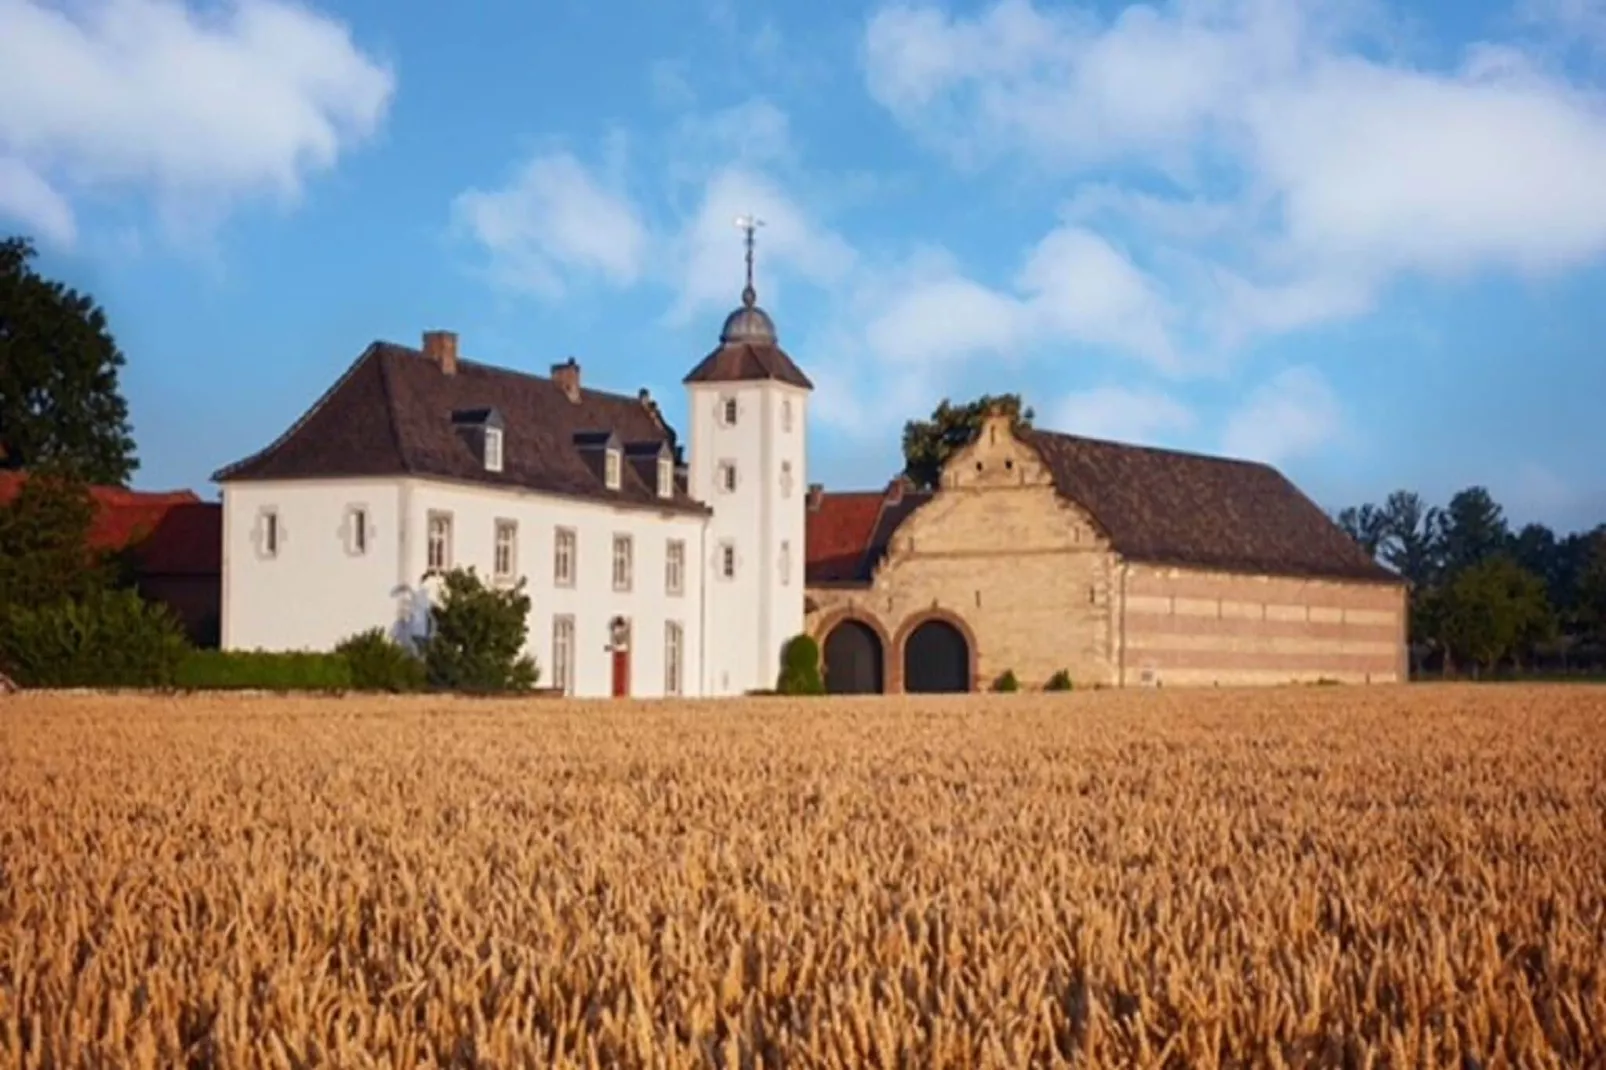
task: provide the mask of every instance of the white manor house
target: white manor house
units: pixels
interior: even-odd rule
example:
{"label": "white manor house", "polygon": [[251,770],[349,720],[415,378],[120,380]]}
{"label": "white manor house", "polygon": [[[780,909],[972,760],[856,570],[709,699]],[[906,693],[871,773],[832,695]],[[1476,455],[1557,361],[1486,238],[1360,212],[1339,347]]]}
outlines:
{"label": "white manor house", "polygon": [[810,381],[778,345],[773,322],[755,301],[749,233],[748,278],[740,307],[726,318],[718,346],[688,376],[690,443],[685,451],[645,390],[633,397],[587,388],[572,357],[545,378],[461,359],[452,332],[425,332],[420,350],[380,341],[371,344],[314,405],[270,446],[214,474],[222,489],[221,644],[226,649],[329,649],[356,632],[381,626],[402,640],[424,633],[439,582],[430,572],[470,565],[491,583],[511,584],[523,576],[532,602],[527,648],[541,669],[541,684],[579,696],[713,696],[773,687],[784,642],[804,630],[805,445]]}

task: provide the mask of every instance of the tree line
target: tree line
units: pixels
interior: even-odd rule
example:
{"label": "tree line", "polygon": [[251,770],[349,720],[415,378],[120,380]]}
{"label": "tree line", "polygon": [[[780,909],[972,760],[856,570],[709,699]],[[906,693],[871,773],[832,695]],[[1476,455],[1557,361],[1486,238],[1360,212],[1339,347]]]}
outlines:
{"label": "tree line", "polygon": [[1380,504],[1370,503],[1339,509],[1333,519],[1369,554],[1409,583],[1412,666],[1414,672],[1481,675],[1496,671],[1554,673],[1599,672],[1606,668],[1606,525],[1561,535],[1542,523],[1528,523],[1515,530],[1487,488],[1475,484],[1458,492],[1442,507],[1430,504],[1418,493],[1397,489]]}

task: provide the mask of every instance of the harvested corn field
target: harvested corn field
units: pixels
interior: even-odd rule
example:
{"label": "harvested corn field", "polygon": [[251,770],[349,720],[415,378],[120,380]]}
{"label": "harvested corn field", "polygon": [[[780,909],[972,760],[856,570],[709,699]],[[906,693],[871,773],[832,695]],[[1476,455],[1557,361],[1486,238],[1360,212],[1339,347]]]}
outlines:
{"label": "harvested corn field", "polygon": [[1014,695],[844,702],[767,699],[675,706],[413,700],[15,696],[0,702],[0,1066],[750,1066],[831,1067],[1606,1066],[1606,690],[1577,687],[1422,688]]}

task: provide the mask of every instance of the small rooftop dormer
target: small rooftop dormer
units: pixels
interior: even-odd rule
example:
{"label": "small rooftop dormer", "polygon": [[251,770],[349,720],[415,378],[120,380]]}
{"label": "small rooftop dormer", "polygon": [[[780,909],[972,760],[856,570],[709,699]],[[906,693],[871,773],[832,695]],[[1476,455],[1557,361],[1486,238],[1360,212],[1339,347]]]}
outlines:
{"label": "small rooftop dormer", "polygon": [[458,410],[452,412],[452,422],[459,436],[480,461],[486,472],[500,473],[504,470],[505,458],[505,422],[500,412],[494,407]]}
{"label": "small rooftop dormer", "polygon": [[617,435],[612,431],[581,431],[574,434],[573,442],[595,474],[600,476],[606,489],[610,491],[617,491],[622,487],[623,449]]}

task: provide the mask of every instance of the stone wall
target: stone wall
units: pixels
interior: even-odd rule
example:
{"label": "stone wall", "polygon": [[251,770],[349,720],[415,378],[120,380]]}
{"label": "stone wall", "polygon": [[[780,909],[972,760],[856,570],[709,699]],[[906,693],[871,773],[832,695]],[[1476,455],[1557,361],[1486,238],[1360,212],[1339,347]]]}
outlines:
{"label": "stone wall", "polygon": [[1392,682],[1406,678],[1405,590],[1398,586],[1228,574],[1133,564],[1116,577],[1125,590],[1125,615],[1117,618],[1116,677],[1133,686],[1152,679],[1163,686],[1278,684],[1326,679],[1354,683]]}
{"label": "stone wall", "polygon": [[947,465],[943,490],[901,525],[869,588],[812,588],[808,629],[822,642],[835,623],[848,616],[863,620],[884,637],[888,690],[902,690],[902,642],[922,621],[937,617],[956,623],[969,635],[975,651],[971,686],[986,690],[1003,671],[1012,670],[1025,688],[1040,688],[1057,670],[1068,670],[1076,684],[1111,683],[1113,556],[1083,511],[1059,499],[1035,451],[1007,435],[983,436]]}

